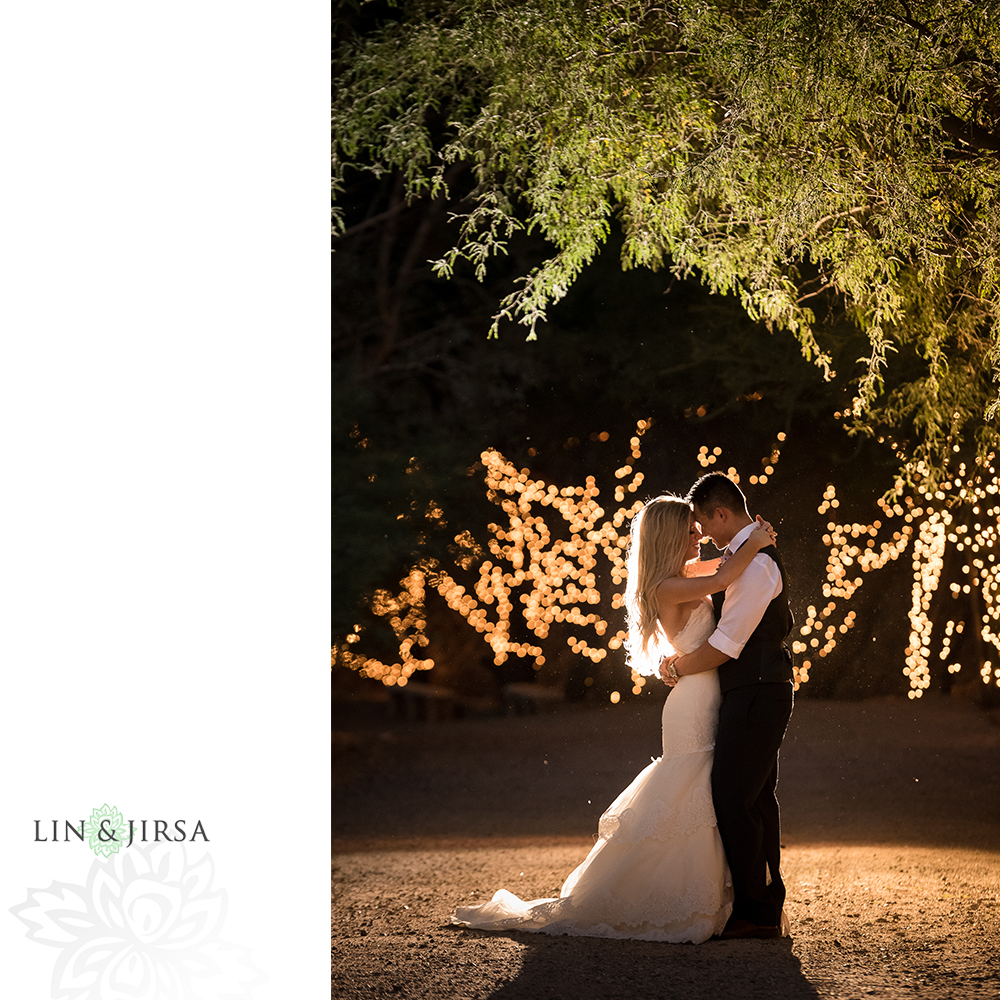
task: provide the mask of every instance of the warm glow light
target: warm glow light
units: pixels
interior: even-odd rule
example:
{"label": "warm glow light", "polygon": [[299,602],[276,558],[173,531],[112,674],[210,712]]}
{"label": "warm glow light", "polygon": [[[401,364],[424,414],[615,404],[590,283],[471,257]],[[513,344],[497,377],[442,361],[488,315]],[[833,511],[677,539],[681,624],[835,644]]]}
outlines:
{"label": "warm glow light", "polygon": [[[960,523],[963,516],[980,514],[976,502],[997,491],[996,482],[983,483],[962,463],[953,478],[934,490],[923,489],[892,504],[879,501],[886,522],[901,517],[903,524],[876,547],[876,537],[883,527],[881,519],[868,524],[841,525],[829,522],[823,541],[830,549],[823,595],[847,602],[863,582],[863,577],[850,578],[849,569],[855,565],[865,574],[883,567],[888,561],[898,559],[912,542],[912,582],[909,616],[910,634],[902,670],[910,685],[909,698],[920,698],[929,687],[934,625],[929,613],[934,595],[941,583],[947,547],[952,544],[958,552],[987,553],[986,559],[969,560],[957,570],[964,582],[947,581],[947,591],[953,600],[967,594],[974,609],[981,600],[983,607],[981,639],[1000,651],[1000,635],[988,625],[1000,621],[997,592],[1000,587],[1000,571],[992,551],[998,540],[996,524]],[[936,655],[941,662],[951,657],[952,635],[963,631],[965,621],[948,621]],[[818,512],[822,514],[839,505],[832,483],[824,493]],[[979,672],[985,684],[994,680],[984,661]],[[843,633],[854,624],[849,614],[837,631]],[[952,662],[946,669],[953,675],[961,670],[961,663]],[[811,632],[812,619],[800,631],[803,636]],[[806,644],[796,641],[792,648],[803,652]],[[828,653],[835,643],[828,629]],[[897,481],[896,489],[901,491],[903,483]]]}
{"label": "warm glow light", "polygon": [[400,662],[389,664],[356,653],[347,647],[359,642],[361,626],[356,625],[353,633],[347,636],[343,646],[333,646],[332,661],[359,671],[361,675],[380,680],[384,685],[404,687],[413,673],[418,670],[430,670],[434,665],[433,659],[424,659],[414,655],[414,647],[421,650],[429,641],[425,634],[426,618],[424,610],[425,588],[425,575],[422,569],[414,568],[402,582],[403,589],[397,596],[386,590],[375,591],[372,607],[376,614],[387,618],[399,643]]}
{"label": "warm glow light", "polygon": [[[494,449],[482,453],[487,494],[503,512],[504,520],[488,525],[489,537],[482,546],[468,529],[454,535],[454,569],[476,574],[469,587],[457,581],[453,574],[430,559],[409,571],[396,595],[383,589],[375,593],[371,609],[388,622],[399,644],[398,661],[389,664],[360,652],[364,641],[360,624],[332,650],[333,663],[349,667],[388,686],[404,686],[415,671],[432,669],[434,660],[419,656],[426,645],[425,588],[433,587],[490,648],[497,666],[512,656],[529,660],[536,671],[546,663],[545,642],[558,638],[573,655],[586,657],[596,666],[624,646],[626,631],[612,628],[600,609],[606,595],[614,612],[622,612],[629,520],[644,504],[636,495],[645,477],[634,465],[642,459],[641,440],[653,421],[640,420],[629,442],[629,461],[615,470],[614,507],[607,511],[598,501],[601,491],[592,475],[580,486],[559,487],[532,477],[529,468],[518,469]],[[963,665],[953,657],[952,643],[967,625],[975,631],[979,655],[978,674],[984,684],[1000,684],[1000,672],[985,655],[1000,654],[1000,565],[997,561],[999,504],[980,510],[998,491],[996,480],[984,482],[984,468],[966,468],[964,462],[946,483],[878,504],[880,516],[869,523],[828,521],[822,540],[829,550],[821,587],[823,606],[810,605],[791,640],[792,652],[810,656],[795,668],[795,687],[808,682],[815,659],[825,660],[855,625],[856,612],[845,608],[869,575],[910,552],[912,579],[908,617],[910,628],[902,672],[909,680],[909,698],[920,698],[931,682],[930,662],[946,663],[948,674],[957,674]],[[937,590],[972,612],[964,617],[952,615],[942,630],[928,614]],[[759,461],[764,473],[748,477],[751,484],[767,484],[781,456],[777,444]],[[817,513],[835,518],[841,503],[831,482],[823,492]],[[722,448],[702,445],[694,458],[705,469],[721,462]],[[951,579],[942,581],[948,547],[964,554]],[[648,680],[632,670],[631,693],[641,695]],[[431,503],[424,516],[443,525],[443,510]],[[572,626],[570,635],[551,635],[553,626]],[[593,432],[590,440],[608,441],[608,432]],[[537,642],[513,638],[526,630]],[[406,471],[420,468],[412,457]],[[618,704],[621,694],[615,690],[610,701]],[[726,473],[739,482],[734,466]]]}

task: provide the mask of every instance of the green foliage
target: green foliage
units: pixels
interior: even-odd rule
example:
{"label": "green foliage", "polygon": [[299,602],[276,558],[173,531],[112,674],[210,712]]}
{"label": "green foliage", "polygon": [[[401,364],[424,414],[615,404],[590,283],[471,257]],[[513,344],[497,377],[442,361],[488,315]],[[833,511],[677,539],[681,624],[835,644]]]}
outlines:
{"label": "green foliage", "polygon": [[[340,637],[362,622],[371,641],[380,625],[367,606],[376,587],[395,587],[411,566],[432,559],[451,564],[456,535],[468,528],[481,543],[496,512],[485,493],[479,454],[490,447],[553,484],[577,484],[589,473],[612,484],[638,420],[653,418],[658,430],[646,438],[650,491],[685,490],[700,470],[692,459],[701,445],[724,445],[727,457],[749,476],[782,430],[804,445],[794,465],[818,495],[833,469],[863,459],[865,470],[877,484],[891,482],[892,469],[867,440],[849,444],[831,413],[847,404],[844,379],[824,382],[820,372],[802,359],[792,338],[776,336],[748,318],[735,300],[712,295],[695,281],[677,281],[664,297],[661,277],[645,269],[623,272],[618,264],[621,236],[615,233],[601,254],[569,291],[535,343],[482,336],[502,287],[494,267],[484,288],[461,275],[446,283],[425,271],[408,286],[400,336],[383,362],[383,326],[377,307],[381,248],[390,224],[360,228],[340,245],[334,277],[336,346],[334,436],[335,581],[334,633]],[[410,254],[409,234],[423,226],[425,200],[403,213],[393,259]],[[861,336],[844,322],[830,337],[835,359],[857,356]],[[522,270],[536,259],[537,241],[516,238],[505,263]],[[593,439],[602,430],[611,434],[607,443]],[[371,202],[355,192],[354,205]],[[384,201],[367,210],[378,216]]]}
{"label": "green foliage", "polygon": [[697,275],[712,291],[737,296],[750,317],[795,335],[805,356],[829,373],[835,336],[818,307],[847,314],[866,336],[863,358],[846,360],[858,382],[852,420],[855,433],[893,432],[907,477],[940,478],[955,447],[973,439],[981,459],[997,448],[997,376],[1000,366],[1000,4],[951,0],[866,2],[862,0],[779,0],[765,4],[632,0],[412,0],[344,38],[335,54],[334,191],[341,192],[346,169],[403,173],[409,199],[442,193],[451,164],[468,164],[475,178],[454,244],[441,254],[436,270],[447,277],[464,261],[481,277],[518,231],[538,232],[552,250],[502,302],[492,322],[523,322],[530,334],[598,253],[616,220],[623,234],[621,264]]}

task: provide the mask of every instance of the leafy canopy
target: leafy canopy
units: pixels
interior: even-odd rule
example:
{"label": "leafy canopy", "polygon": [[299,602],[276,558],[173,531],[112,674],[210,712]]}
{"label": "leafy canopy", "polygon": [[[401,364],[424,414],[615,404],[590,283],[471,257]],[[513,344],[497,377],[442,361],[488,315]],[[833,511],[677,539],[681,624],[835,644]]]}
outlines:
{"label": "leafy canopy", "polygon": [[373,28],[352,36],[335,53],[334,192],[340,190],[345,169],[403,172],[410,197],[442,194],[448,165],[469,163],[476,179],[453,246],[435,266],[446,277],[463,260],[480,276],[516,229],[540,232],[553,252],[501,304],[493,326],[506,319],[534,328],[598,252],[615,219],[624,234],[621,264],[695,274],[715,292],[737,295],[749,315],[795,335],[805,356],[829,371],[826,320],[846,313],[865,334],[869,346],[859,365],[852,431],[875,433],[891,427],[908,477],[937,481],[959,449],[984,459],[998,447],[1000,343],[1000,3],[962,0],[776,0],[764,4],[698,0],[409,0]]}

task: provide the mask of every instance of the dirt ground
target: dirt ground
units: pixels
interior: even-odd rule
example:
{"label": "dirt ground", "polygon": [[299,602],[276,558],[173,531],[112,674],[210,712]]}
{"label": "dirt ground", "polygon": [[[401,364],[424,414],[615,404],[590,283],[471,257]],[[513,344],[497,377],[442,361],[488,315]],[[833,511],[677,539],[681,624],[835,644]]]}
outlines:
{"label": "dirt ground", "polygon": [[402,725],[365,712],[334,713],[332,996],[522,1000],[674,1000],[754,1000],[758,998],[1000,998],[1000,719],[964,702],[926,697],[920,701],[882,699],[851,703],[798,699],[782,752],[779,791],[783,824],[783,867],[792,937],[774,941],[713,941],[697,946],[464,930],[446,923],[456,904],[489,898],[501,886],[528,898],[552,896],[592,844],[599,814],[659,749],[659,705],[651,700],[596,709],[562,705],[553,714]]}

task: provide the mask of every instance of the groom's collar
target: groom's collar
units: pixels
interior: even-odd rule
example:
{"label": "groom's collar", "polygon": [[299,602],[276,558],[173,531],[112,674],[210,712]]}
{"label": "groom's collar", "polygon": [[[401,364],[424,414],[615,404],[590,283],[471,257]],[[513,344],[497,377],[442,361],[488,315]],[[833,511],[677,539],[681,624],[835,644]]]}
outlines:
{"label": "groom's collar", "polygon": [[740,547],[749,537],[755,526],[756,522],[751,522],[739,531],[730,542],[726,549],[731,553],[735,553]]}

